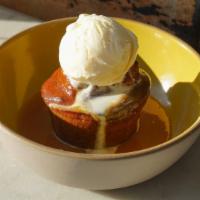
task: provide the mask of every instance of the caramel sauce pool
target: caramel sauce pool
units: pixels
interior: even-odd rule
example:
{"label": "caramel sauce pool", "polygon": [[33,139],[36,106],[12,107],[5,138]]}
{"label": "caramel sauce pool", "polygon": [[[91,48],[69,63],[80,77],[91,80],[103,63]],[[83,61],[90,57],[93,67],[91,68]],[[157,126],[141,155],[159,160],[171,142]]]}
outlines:
{"label": "caramel sauce pool", "polygon": [[[18,132],[23,136],[38,143],[54,148],[70,151],[77,152],[86,152],[85,150],[76,148],[69,145],[63,143],[56,137],[52,126],[49,112],[42,99],[39,93],[24,103],[19,112],[18,121]],[[141,114],[140,121],[140,125],[137,132],[132,135],[125,143],[121,144],[115,149],[115,153],[121,153],[128,152],[145,149],[162,143],[166,141],[170,138],[170,121],[167,115],[165,110],[154,98],[150,97],[145,105]],[[104,149],[103,153],[111,153],[111,150],[105,151]]]}

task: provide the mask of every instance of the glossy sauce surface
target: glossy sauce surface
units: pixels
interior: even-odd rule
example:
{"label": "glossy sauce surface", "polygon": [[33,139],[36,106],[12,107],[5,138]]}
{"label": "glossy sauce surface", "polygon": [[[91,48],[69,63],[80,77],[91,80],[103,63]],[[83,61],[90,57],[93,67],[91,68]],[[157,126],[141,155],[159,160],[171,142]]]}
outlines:
{"label": "glossy sauce surface", "polygon": [[[97,153],[118,153],[134,151],[143,149],[157,145],[162,143],[166,141],[170,138],[170,121],[164,109],[154,98],[150,97],[145,105],[141,114],[139,126],[138,131],[131,136],[126,142],[122,144],[117,147],[106,150],[100,151]],[[63,143],[55,136],[51,123],[50,115],[48,109],[43,102],[41,98],[39,93],[34,96],[24,103],[19,112],[18,121],[18,132],[23,136],[41,144],[54,148],[61,149],[69,151],[78,152],[86,152],[86,150],[77,148]],[[94,153],[94,151],[87,151],[87,153]]]}

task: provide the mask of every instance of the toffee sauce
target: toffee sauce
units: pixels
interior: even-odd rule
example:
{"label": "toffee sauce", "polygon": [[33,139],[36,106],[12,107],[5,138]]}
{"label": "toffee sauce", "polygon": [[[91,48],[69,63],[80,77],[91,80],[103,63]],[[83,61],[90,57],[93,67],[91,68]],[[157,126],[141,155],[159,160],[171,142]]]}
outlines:
{"label": "toffee sauce", "polygon": [[122,153],[135,151],[144,149],[158,145],[170,139],[170,121],[167,115],[165,110],[155,98],[149,97],[141,113],[138,130],[125,142],[114,148],[105,149],[101,152],[89,151],[85,149],[80,149],[64,143],[58,139],[55,135],[51,122],[50,115],[49,111],[47,107],[44,103],[39,93],[38,93],[24,103],[19,112],[18,121],[18,132],[23,136],[31,140],[36,142],[53,148],[60,149],[68,151],[86,153]]}

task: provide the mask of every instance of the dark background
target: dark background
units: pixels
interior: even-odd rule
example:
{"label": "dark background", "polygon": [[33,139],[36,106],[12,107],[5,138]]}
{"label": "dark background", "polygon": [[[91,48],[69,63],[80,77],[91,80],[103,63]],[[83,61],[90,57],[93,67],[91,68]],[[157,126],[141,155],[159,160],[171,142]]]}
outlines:
{"label": "dark background", "polygon": [[47,20],[63,17],[72,16],[76,16],[81,13],[92,13],[103,14],[109,16],[114,16],[119,17],[130,18],[157,26],[174,34],[181,38],[187,42],[200,52],[200,0],[0,0],[0,4],[10,7],[28,14],[42,19]]}

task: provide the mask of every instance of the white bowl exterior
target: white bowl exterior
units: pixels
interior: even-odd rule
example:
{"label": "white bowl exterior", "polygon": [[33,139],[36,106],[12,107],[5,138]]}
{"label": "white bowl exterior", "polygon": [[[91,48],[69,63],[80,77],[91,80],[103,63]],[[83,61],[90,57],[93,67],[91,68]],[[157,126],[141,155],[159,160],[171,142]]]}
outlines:
{"label": "white bowl exterior", "polygon": [[117,159],[107,159],[102,160],[94,159],[85,159],[56,154],[41,149],[29,144],[16,136],[9,133],[1,133],[1,139],[3,147],[15,157],[19,158],[23,162],[39,174],[47,178],[66,185],[76,187],[97,190],[112,189],[130,186],[147,180],[159,174],[176,162],[189,148],[192,145],[199,135],[196,129],[196,132],[176,143],[160,150],[140,156]]}

